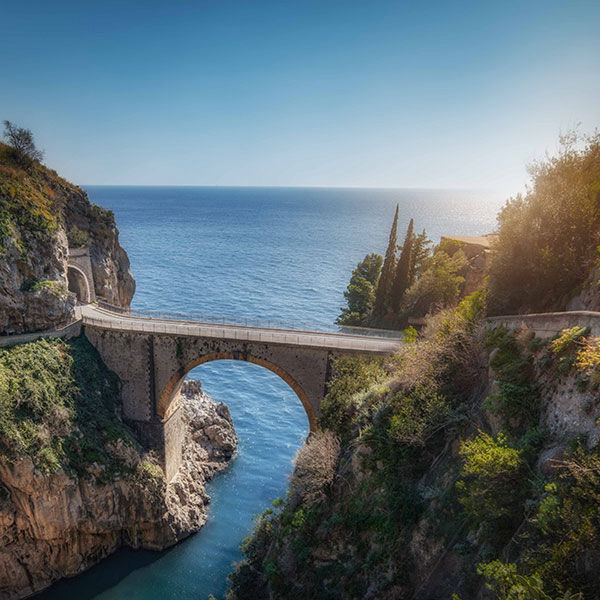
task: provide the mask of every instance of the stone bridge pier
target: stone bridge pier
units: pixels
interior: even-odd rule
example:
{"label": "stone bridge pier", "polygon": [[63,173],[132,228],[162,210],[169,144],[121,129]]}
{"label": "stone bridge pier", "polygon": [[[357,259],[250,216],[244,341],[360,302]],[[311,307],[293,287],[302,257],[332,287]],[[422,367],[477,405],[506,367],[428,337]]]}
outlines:
{"label": "stone bridge pier", "polygon": [[143,446],[157,451],[163,459],[168,481],[174,476],[181,462],[184,431],[179,404],[181,385],[192,368],[209,361],[228,359],[247,361],[264,367],[279,375],[296,393],[306,411],[311,431],[315,429],[321,406],[331,374],[333,360],[344,354],[353,354],[357,352],[275,343],[222,339],[107,329],[86,324],[83,331],[97,349],[107,366],[119,376],[122,388],[123,418],[134,430]]}

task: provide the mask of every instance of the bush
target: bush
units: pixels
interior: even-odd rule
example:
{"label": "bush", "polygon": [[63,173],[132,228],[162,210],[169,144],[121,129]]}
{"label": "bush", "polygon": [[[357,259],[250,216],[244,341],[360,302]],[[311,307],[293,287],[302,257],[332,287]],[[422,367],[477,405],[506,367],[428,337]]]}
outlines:
{"label": "bush", "polygon": [[579,369],[585,372],[589,375],[592,375],[600,369],[600,336],[586,341],[584,347],[578,351],[577,355],[576,364]]}
{"label": "bush", "polygon": [[419,278],[412,284],[406,292],[403,301],[403,308],[406,314],[415,317],[423,317],[432,309],[446,307],[455,304],[459,296],[460,288],[465,279],[457,273],[467,264],[464,254],[461,250],[450,256],[443,251],[438,250],[428,262],[426,268]]}
{"label": "bush", "polygon": [[560,336],[552,341],[550,345],[552,352],[556,354],[560,354],[565,352],[570,349],[587,333],[587,329],[579,326],[575,326],[571,328],[562,330]]}
{"label": "bush", "polygon": [[460,449],[460,454],[464,459],[460,481],[456,483],[460,501],[472,529],[476,530],[482,528],[482,539],[487,539],[493,543],[502,543],[523,517],[523,501],[527,492],[527,478],[528,466],[522,456],[522,452],[508,445],[507,439],[503,434],[499,434],[496,439],[481,431],[476,438],[463,442]]}
{"label": "bush", "polygon": [[341,309],[341,313],[335,323],[344,325],[365,325],[368,318],[373,308],[375,300],[375,291],[381,270],[383,258],[377,254],[368,254],[357,266],[353,272],[347,290],[343,293],[347,303],[347,307]]}
{"label": "bush", "polygon": [[329,431],[318,431],[310,436],[307,442],[299,450],[295,459],[295,468],[291,481],[290,487],[299,497],[300,502],[309,506],[323,499],[333,480],[340,450],[340,442],[336,435]]}
{"label": "bush", "polygon": [[497,600],[584,600],[581,593],[573,594],[568,591],[557,596],[551,596],[545,593],[543,581],[538,574],[524,575],[519,573],[516,565],[512,563],[504,563],[499,560],[495,560],[485,564],[479,564],[478,573],[487,579],[487,588],[495,592]]}
{"label": "bush", "polygon": [[500,326],[486,332],[484,342],[488,349],[496,349],[490,363],[495,373],[499,389],[497,393],[488,397],[485,402],[485,406],[502,417],[506,428],[511,430],[516,429],[524,430],[536,424],[539,416],[539,406],[537,402],[537,392],[534,382],[533,356],[527,352],[517,338],[516,333]]}
{"label": "bush", "polygon": [[334,374],[327,394],[322,403],[320,422],[321,426],[334,432],[342,439],[348,438],[362,407],[362,400],[359,395],[374,388],[383,390],[382,383],[385,379],[386,373],[383,368],[381,359],[357,357],[344,357],[336,361],[334,365]]}

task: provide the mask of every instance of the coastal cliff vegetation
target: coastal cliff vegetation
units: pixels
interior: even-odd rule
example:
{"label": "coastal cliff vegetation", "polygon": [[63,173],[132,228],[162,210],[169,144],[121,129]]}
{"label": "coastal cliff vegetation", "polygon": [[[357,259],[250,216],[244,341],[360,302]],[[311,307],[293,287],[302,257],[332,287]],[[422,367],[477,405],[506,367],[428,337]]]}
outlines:
{"label": "coastal cliff vegetation", "polygon": [[91,204],[85,191],[62,178],[54,171],[41,164],[42,153],[36,148],[30,131],[6,121],[4,136],[6,143],[0,143],[0,335],[12,334],[60,327],[72,320],[76,298],[68,289],[68,260],[71,249],[84,247],[89,254],[96,296],[116,306],[128,306],[135,290],[135,282],[129,270],[129,260],[118,240],[118,233],[112,212]]}
{"label": "coastal cliff vegetation", "polygon": [[[337,361],[320,418],[320,430],[308,440],[298,457],[288,493],[257,517],[256,529],[242,546],[243,558],[231,575],[230,600],[291,599],[405,599],[590,600],[600,597],[600,425],[600,341],[582,326],[563,330],[551,339],[538,339],[531,331],[487,325],[485,318],[489,313],[600,307],[599,244],[600,135],[563,137],[560,153],[532,167],[532,185],[526,194],[509,200],[498,217],[499,226],[487,279],[482,288],[461,300],[461,252],[443,243],[432,251],[421,245],[423,260],[416,264],[396,256],[396,217],[385,259],[369,254],[353,273],[340,322],[377,326],[377,315],[396,310],[384,323],[399,326],[408,314],[428,315],[420,336],[408,335],[404,346],[390,359],[343,358]],[[411,221],[401,252],[415,239]]]}
{"label": "coastal cliff vegetation", "polygon": [[[560,137],[558,154],[529,165],[531,183],[526,192],[509,199],[498,215],[498,228],[493,237],[490,263],[480,283],[490,290],[489,314],[506,314],[560,310],[571,308],[600,309],[598,286],[600,275],[600,133],[586,135],[572,132]],[[464,293],[469,260],[458,243],[446,238],[433,248],[425,231],[416,236],[411,218],[402,245],[397,244],[398,212],[397,206],[384,259],[379,254],[368,254],[353,272],[347,289],[344,293],[347,303],[337,320],[338,324],[391,328],[406,328],[410,318],[420,318],[444,308],[454,306]]]}
{"label": "coastal cliff vegetation", "polygon": [[[132,433],[123,423],[118,415],[119,390],[117,377],[107,370],[96,351],[83,335],[71,341],[41,339],[31,343],[0,349],[0,452],[10,463],[27,456],[42,473],[50,474],[62,469],[79,477],[90,477],[92,468],[97,478],[106,481],[129,470],[115,450],[122,444],[137,447]],[[150,470],[141,467],[141,473]]]}
{"label": "coastal cliff vegetation", "polygon": [[162,550],[201,528],[207,518],[205,482],[228,465],[238,446],[230,413],[225,405],[216,403],[196,385],[183,385],[181,401],[182,421],[185,450],[179,471],[167,482],[158,456],[143,449],[122,417],[120,383],[83,333],[72,339],[45,338],[24,342],[22,337],[9,337],[26,331],[51,331],[74,319],[75,294],[69,291],[69,256],[75,247],[89,257],[96,297],[118,306],[128,306],[135,289],[127,255],[119,243],[113,213],[90,203],[85,192],[41,164],[42,154],[35,146],[31,132],[6,121],[5,138],[8,144],[0,144],[0,332],[6,342],[0,352],[0,598],[11,600],[32,596],[60,578],[75,576],[122,546]]}

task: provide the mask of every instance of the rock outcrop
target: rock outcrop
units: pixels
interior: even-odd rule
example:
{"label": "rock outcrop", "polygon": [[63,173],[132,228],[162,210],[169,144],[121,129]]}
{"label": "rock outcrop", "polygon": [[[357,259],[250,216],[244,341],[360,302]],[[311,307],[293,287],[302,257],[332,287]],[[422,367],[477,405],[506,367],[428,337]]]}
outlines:
{"label": "rock outcrop", "polygon": [[92,266],[96,296],[114,305],[128,307],[135,290],[135,282],[129,270],[129,260],[118,240],[118,232],[112,212],[91,204],[85,191],[61,178],[54,172],[36,163],[27,172],[13,162],[6,146],[0,143],[0,334],[52,329],[71,320],[75,299],[69,292],[67,263],[70,247],[88,247]]}
{"label": "rock outcrop", "polygon": [[4,459],[0,460],[0,599],[23,598],[41,590],[58,579],[75,575],[85,570],[121,546],[159,550],[170,546],[199,529],[206,522],[206,506],[210,500],[204,485],[214,474],[227,466],[237,447],[237,440],[228,408],[223,403],[216,403],[202,391],[197,382],[184,386],[182,408],[187,426],[186,449],[182,466],[172,482],[166,485],[162,471],[151,456],[143,456],[137,448],[118,442],[113,451],[119,455],[126,474],[104,483],[97,477],[80,479],[63,471],[48,475],[36,470],[30,458],[25,457],[11,464]]}

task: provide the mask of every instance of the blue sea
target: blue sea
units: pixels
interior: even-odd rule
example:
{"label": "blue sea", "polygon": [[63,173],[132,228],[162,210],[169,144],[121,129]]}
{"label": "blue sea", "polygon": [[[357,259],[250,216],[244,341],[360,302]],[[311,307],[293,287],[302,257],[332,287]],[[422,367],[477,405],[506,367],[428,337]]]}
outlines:
{"label": "blue sea", "polygon": [[[206,315],[222,318],[248,318],[326,330],[331,329],[344,301],[343,293],[355,264],[369,252],[385,253],[395,205],[399,204],[399,244],[412,216],[417,232],[425,229],[436,244],[442,234],[480,235],[494,230],[496,214],[504,199],[491,192],[407,189],[250,188],[88,186],[90,201],[114,211],[122,245],[128,253],[137,288],[132,305],[133,309]],[[158,553],[123,549],[79,577],[61,582],[42,595],[45,600],[67,598],[109,600],[206,600],[210,594],[223,599],[233,562],[240,559],[239,545],[253,528],[253,515],[262,512],[275,498],[285,495],[293,458],[308,433],[308,420],[296,395],[278,376],[254,364],[232,361],[218,361],[195,368],[188,376],[202,381],[204,389],[217,400],[229,404],[240,442],[238,454],[227,471],[216,476],[207,489],[212,498],[207,526],[169,551]]]}

